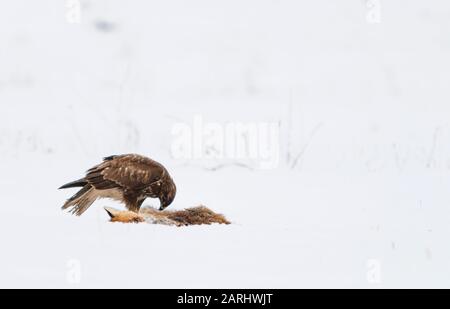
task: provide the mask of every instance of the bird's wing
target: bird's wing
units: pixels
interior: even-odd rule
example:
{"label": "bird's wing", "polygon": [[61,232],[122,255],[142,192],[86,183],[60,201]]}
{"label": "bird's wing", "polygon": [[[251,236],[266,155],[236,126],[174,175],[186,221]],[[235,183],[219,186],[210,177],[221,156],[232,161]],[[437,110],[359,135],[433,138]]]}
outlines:
{"label": "bird's wing", "polygon": [[105,158],[105,161],[89,170],[86,176],[86,180],[97,189],[101,190],[115,188],[119,188],[135,190],[141,190],[160,180],[164,173],[164,168],[158,163],[150,159],[136,155],[123,155],[121,156],[114,156]]}

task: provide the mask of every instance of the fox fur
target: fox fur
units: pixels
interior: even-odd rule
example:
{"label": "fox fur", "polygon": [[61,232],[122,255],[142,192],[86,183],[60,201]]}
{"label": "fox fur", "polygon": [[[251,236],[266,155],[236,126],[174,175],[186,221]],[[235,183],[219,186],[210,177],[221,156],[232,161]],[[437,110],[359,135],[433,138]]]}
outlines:
{"label": "fox fur", "polygon": [[169,210],[162,211],[149,207],[142,208],[139,213],[128,211],[122,211],[114,209],[115,208],[105,207],[105,209],[110,217],[110,222],[137,223],[146,222],[152,224],[158,224],[178,226],[199,225],[205,224],[208,225],[213,223],[224,224],[231,224],[223,215],[216,213],[204,206],[199,206],[182,210],[172,211],[167,211]]}
{"label": "fox fur", "polygon": [[134,223],[138,223],[145,222],[145,218],[137,213],[130,211],[120,211],[113,208],[108,207],[104,207],[104,208],[110,217],[110,221],[113,222]]}

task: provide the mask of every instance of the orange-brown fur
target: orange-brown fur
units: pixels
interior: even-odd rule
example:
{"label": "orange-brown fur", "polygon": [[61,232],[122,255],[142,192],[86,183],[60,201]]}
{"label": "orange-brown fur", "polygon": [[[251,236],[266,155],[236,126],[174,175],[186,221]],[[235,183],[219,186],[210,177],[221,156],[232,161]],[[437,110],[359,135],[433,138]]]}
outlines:
{"label": "orange-brown fur", "polygon": [[223,215],[216,213],[204,206],[199,206],[197,207],[190,208],[183,210],[168,211],[170,210],[161,211],[148,207],[142,208],[139,214],[128,211],[120,211],[110,208],[105,208],[105,209],[111,217],[111,222],[135,223],[140,222],[146,222],[154,224],[159,224],[180,226],[210,224],[214,223],[223,224],[231,224]]}
{"label": "orange-brown fur", "polygon": [[119,211],[115,209],[111,208],[105,207],[105,209],[110,216],[110,221],[112,222],[133,223],[138,223],[145,222],[145,221],[144,217],[134,212],[130,211]]}

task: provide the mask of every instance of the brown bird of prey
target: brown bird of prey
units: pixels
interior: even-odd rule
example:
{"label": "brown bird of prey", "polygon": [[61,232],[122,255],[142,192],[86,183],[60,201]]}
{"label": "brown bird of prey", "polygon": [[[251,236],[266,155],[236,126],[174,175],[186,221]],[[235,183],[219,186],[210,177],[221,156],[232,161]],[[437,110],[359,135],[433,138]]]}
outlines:
{"label": "brown bird of prey", "polygon": [[128,210],[138,213],[143,202],[147,197],[160,199],[160,210],[164,209],[171,204],[175,197],[176,193],[176,187],[171,177],[165,167],[159,163],[153,160],[137,154],[127,154],[125,155],[117,155],[106,157],[102,163],[88,170],[85,177],[75,181],[63,185],[60,189],[76,187],[82,188],[63,205],[62,209],[73,208],[69,211],[78,216],[84,213],[92,204],[98,198],[109,198],[123,202]]}

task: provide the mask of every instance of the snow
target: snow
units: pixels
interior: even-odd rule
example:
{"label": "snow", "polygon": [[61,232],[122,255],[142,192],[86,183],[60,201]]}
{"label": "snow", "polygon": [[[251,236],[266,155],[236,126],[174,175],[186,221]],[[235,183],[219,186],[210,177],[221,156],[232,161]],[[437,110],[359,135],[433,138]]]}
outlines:
{"label": "snow", "polygon": [[[4,3],[0,12],[0,176],[2,204],[0,208],[0,287],[98,288],[102,287],[189,288],[363,288],[450,287],[450,248],[447,243],[450,196],[449,92],[450,65],[448,32],[450,4],[442,0],[430,4],[423,1],[381,1],[381,23],[373,24],[366,21],[366,1],[216,1],[123,2],[116,0],[82,1],[81,23],[67,23],[65,2],[50,0],[35,2],[20,0]],[[171,209],[180,209],[202,204],[226,216],[234,224],[175,228],[168,226],[109,223],[103,206],[124,207],[107,200],[98,201],[80,218],[61,212],[60,207],[73,191],[55,189],[76,178],[106,155],[139,152],[160,161],[170,170],[179,190]],[[258,169],[244,160],[243,166],[223,159],[178,159],[171,153],[173,127],[181,123],[192,125],[199,115],[206,123],[279,123],[280,158],[276,168]],[[145,204],[157,206],[159,201],[147,200]]]}

